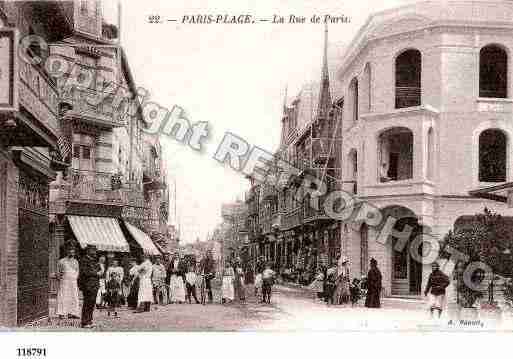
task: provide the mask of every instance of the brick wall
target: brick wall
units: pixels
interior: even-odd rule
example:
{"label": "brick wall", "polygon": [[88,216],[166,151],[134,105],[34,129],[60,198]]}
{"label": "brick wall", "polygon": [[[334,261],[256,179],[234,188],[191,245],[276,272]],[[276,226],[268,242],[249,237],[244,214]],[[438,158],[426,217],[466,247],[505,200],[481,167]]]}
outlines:
{"label": "brick wall", "polygon": [[16,327],[17,318],[17,270],[18,264],[17,260],[18,226],[18,202],[17,193],[18,169],[11,160],[6,152],[0,149],[0,288],[0,326]]}

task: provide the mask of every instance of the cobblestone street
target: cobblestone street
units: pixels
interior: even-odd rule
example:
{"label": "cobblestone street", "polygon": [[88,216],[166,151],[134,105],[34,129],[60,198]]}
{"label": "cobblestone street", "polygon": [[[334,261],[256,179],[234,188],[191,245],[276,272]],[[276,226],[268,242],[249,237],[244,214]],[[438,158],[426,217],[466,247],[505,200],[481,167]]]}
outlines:
{"label": "cobblestone street", "polygon": [[[271,305],[258,303],[254,296],[250,296],[246,304],[237,303],[224,305],[216,304],[203,306],[194,304],[153,305],[151,312],[136,314],[124,308],[119,311],[119,318],[108,317],[106,310],[95,310],[95,331],[267,331],[301,331],[305,330],[324,331],[370,331],[449,330],[460,330],[481,331],[513,328],[511,317],[504,317],[503,323],[498,327],[488,320],[467,322],[452,321],[445,315],[440,320],[430,320],[423,301],[407,299],[383,299],[383,308],[377,310],[364,308],[361,301],[357,307],[343,306],[328,306],[318,300],[314,300],[312,294],[305,289],[285,286],[276,286]],[[79,328],[79,320],[59,320],[53,317],[49,320],[43,320],[32,326],[20,330],[28,329],[78,331],[92,331]],[[248,293],[252,292],[253,288],[247,288]]]}

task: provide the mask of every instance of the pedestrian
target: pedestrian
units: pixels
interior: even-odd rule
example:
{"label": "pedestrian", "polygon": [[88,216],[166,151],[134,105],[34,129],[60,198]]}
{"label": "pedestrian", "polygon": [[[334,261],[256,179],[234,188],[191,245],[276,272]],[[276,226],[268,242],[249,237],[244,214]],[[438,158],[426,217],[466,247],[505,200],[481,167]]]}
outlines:
{"label": "pedestrian", "polygon": [[111,265],[107,268],[105,277],[110,280],[112,272],[116,274],[116,279],[118,282],[120,286],[119,298],[119,304],[124,304],[126,296],[124,296],[123,291],[123,283],[125,275],[124,276],[124,271],[123,267],[119,265],[119,260],[114,258],[111,258]]}
{"label": "pedestrian", "polygon": [[213,297],[211,281],[215,276],[215,262],[213,258],[212,251],[208,250],[205,257],[200,261],[200,271],[203,276],[204,274],[205,284],[205,288],[208,294],[209,303],[213,303]]}
{"label": "pedestrian", "polygon": [[99,285],[99,278],[103,275],[103,271],[99,263],[96,258],[96,246],[88,245],[85,250],[86,250],[85,256],[81,259],[79,267],[79,287],[83,294],[83,301],[81,321],[81,326],[84,328],[92,328],[93,314],[96,302]]}
{"label": "pedestrian", "polygon": [[424,293],[427,297],[429,294],[429,304],[430,314],[432,318],[436,309],[438,312],[438,318],[440,318],[445,304],[445,297],[446,289],[450,283],[449,277],[444,273],[440,270],[440,266],[437,262],[433,262],[432,267],[432,271],[429,276],[426,288]]}
{"label": "pedestrian", "polygon": [[190,265],[188,270],[186,274],[186,279],[187,299],[190,305],[191,303],[191,296],[193,297],[197,305],[198,304],[200,303],[197,298],[196,291],[196,282],[197,278],[194,265]]}
{"label": "pedestrian", "polygon": [[138,276],[139,267],[136,261],[132,259],[130,264],[129,275],[128,273],[129,283],[129,293],[127,297],[127,307],[134,310],[137,309],[138,294],[139,290],[139,274]]}
{"label": "pedestrian", "polygon": [[153,288],[154,294],[154,300],[155,304],[159,304],[166,305],[168,301],[169,296],[168,295],[166,280],[166,270],[164,266],[161,262],[161,258],[157,256],[155,259],[155,262],[153,266],[152,277]]}
{"label": "pedestrian", "polygon": [[270,304],[272,291],[272,286],[274,285],[275,277],[276,273],[271,269],[271,264],[267,263],[264,270],[262,274],[262,303],[265,303]]}
{"label": "pedestrian", "polygon": [[239,300],[240,302],[244,302],[245,300],[245,291],[243,274],[242,263],[241,259],[237,256],[234,261],[233,263],[234,279],[234,289],[236,296]]}
{"label": "pedestrian", "polygon": [[169,297],[170,303],[176,303],[180,304],[185,302],[186,292],[185,294],[184,282],[181,275],[179,268],[179,259],[177,255],[175,255],[171,262],[171,273],[169,285]]}
{"label": "pedestrian", "polygon": [[367,294],[365,304],[366,308],[380,308],[380,298],[382,287],[382,276],[377,263],[376,259],[372,258],[370,260],[370,268],[368,272],[367,279]]}
{"label": "pedestrian", "polygon": [[336,266],[331,266],[326,272],[325,290],[324,297],[326,304],[334,304],[334,296],[336,288],[337,278],[338,274]]}
{"label": "pedestrian", "polygon": [[117,309],[119,306],[121,294],[121,283],[118,272],[114,271],[110,271],[109,279],[106,284],[106,301],[108,305],[107,313],[109,317],[111,313],[114,313],[114,317],[118,317]]}
{"label": "pedestrian", "polygon": [[105,307],[106,282],[105,278],[107,266],[106,268],[106,257],[102,255],[98,258],[98,263],[101,269],[101,274],[99,280],[99,287],[96,300],[96,305],[98,309],[101,309]]}
{"label": "pedestrian", "polygon": [[324,276],[322,268],[319,268],[319,269],[314,279],[311,284],[310,283],[309,289],[315,293],[316,293],[314,300],[317,299],[323,299],[324,287],[323,289],[324,280]]}
{"label": "pedestrian", "polygon": [[79,275],[79,264],[75,258],[75,249],[71,246],[67,248],[67,256],[59,260],[58,265],[58,271],[59,287],[57,297],[57,314],[61,320],[66,316],[71,319],[79,319],[79,297],[77,280]]}
{"label": "pedestrian", "polygon": [[259,256],[255,268],[256,275],[255,280],[255,285],[254,283],[255,289],[255,297],[258,297],[259,293],[260,290],[261,292],[262,284],[262,274],[265,269],[265,263],[264,258],[263,256]]}
{"label": "pedestrian", "polygon": [[227,263],[224,270],[222,284],[222,303],[232,302],[233,301],[235,297],[234,288],[234,271],[232,266],[228,263]]}
{"label": "pedestrian", "polygon": [[142,262],[138,269],[139,282],[138,301],[137,307],[138,305],[137,313],[145,312],[149,312],[151,307],[151,303],[153,300],[153,288],[151,279],[153,266],[149,258],[148,254],[144,253],[142,255]]}
{"label": "pedestrian", "polygon": [[345,256],[341,256],[338,261],[337,268],[337,286],[335,295],[337,304],[345,304],[349,303],[350,299],[350,271],[348,258]]}

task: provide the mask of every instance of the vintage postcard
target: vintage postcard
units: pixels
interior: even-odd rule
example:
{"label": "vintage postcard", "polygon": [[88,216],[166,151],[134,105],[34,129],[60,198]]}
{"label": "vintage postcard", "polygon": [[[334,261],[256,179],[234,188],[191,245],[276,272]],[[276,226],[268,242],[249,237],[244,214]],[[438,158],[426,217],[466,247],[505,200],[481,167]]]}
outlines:
{"label": "vintage postcard", "polygon": [[[463,332],[496,333],[513,331],[513,0],[397,0],[255,1],[113,0],[19,1],[0,1],[0,339],[19,337],[27,333],[174,332]],[[25,344],[7,357],[51,357],[44,345]]]}

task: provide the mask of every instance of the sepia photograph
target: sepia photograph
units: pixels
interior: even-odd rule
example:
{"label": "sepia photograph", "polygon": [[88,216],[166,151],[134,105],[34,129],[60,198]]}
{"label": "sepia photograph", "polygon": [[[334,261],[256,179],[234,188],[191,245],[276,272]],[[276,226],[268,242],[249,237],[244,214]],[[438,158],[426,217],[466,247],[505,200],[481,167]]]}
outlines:
{"label": "sepia photograph", "polygon": [[[0,1],[0,341],[28,334],[49,335],[92,335],[96,333],[171,332],[169,339],[184,333],[370,333],[513,333],[513,56],[513,0],[270,1],[58,0]],[[47,347],[28,341],[9,352],[7,358],[52,357]]]}

